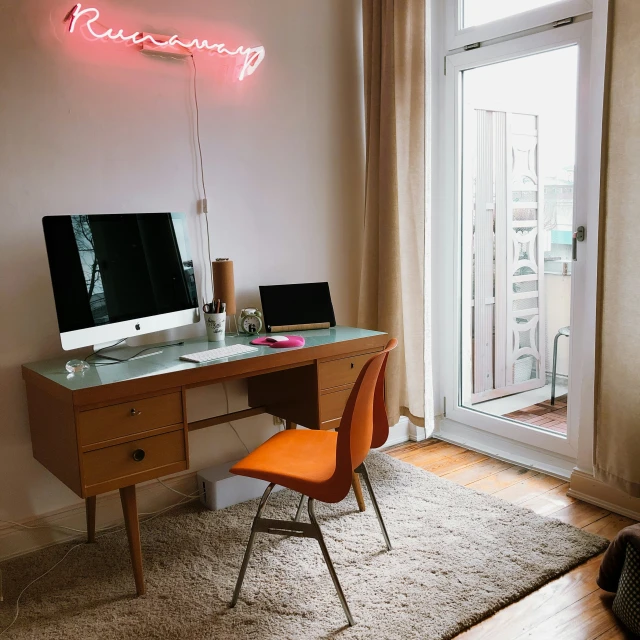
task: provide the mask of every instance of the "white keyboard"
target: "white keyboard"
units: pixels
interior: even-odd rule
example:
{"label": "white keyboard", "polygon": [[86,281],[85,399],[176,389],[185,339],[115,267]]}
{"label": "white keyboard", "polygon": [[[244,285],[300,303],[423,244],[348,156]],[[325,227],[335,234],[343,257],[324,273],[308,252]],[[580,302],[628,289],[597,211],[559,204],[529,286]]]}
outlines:
{"label": "white keyboard", "polygon": [[203,363],[218,359],[242,355],[259,351],[259,348],[242,345],[230,345],[191,354],[181,355],[179,359],[195,363]]}

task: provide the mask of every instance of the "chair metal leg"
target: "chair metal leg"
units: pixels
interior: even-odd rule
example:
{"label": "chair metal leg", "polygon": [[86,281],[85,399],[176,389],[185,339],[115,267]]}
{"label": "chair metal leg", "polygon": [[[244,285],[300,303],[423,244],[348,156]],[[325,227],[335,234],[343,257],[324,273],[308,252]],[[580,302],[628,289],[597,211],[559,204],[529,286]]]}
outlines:
{"label": "chair metal leg", "polygon": [[236,585],[230,607],[235,607],[239,597],[245,575],[252,552],[255,536],[257,532],[257,526],[270,495],[275,485],[274,482],[268,485],[262,497],[256,515],[254,519],[250,536],[245,552],[243,561]]}
{"label": "chair metal leg", "polygon": [[[313,538],[317,540],[320,546],[322,553],[350,626],[355,623],[350,611],[323,538],[322,533],[314,513],[314,500],[310,498],[308,502],[308,508],[310,523],[295,521],[277,520],[261,517],[274,484],[268,486],[263,495],[256,515],[254,519],[250,536],[245,553],[242,565],[230,606],[233,607],[237,604],[245,575],[251,555],[256,533],[262,533],[309,538]],[[303,495],[298,509],[300,513],[304,498]]]}
{"label": "chair metal leg", "polygon": [[556,371],[557,365],[557,358],[558,340],[562,333],[558,332],[554,338],[553,361],[552,369],[551,396],[550,404],[553,406],[555,403]]}
{"label": "chair metal leg", "polygon": [[299,522],[301,518],[304,507],[305,494],[301,494],[301,495],[300,499],[295,518],[294,519],[295,522]]}
{"label": "chair metal leg", "polygon": [[379,523],[388,551],[392,550],[390,539],[375,496],[364,461],[355,471],[362,476],[366,485],[378,519]]}
{"label": "chair metal leg", "polygon": [[355,622],[351,613],[337,576],[327,548],[320,528],[315,515],[314,508],[314,500],[309,497],[308,506],[308,511],[311,522],[316,531],[316,538],[319,544],[326,564],[334,584],[337,593],[348,621],[349,626],[353,626]]}

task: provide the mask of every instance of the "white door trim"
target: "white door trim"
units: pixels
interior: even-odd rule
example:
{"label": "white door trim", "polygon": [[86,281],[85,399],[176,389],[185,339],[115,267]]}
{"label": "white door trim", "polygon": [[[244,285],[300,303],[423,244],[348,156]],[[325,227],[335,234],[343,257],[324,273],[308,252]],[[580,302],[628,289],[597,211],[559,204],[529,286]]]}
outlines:
{"label": "white door trim", "polygon": [[[589,138],[584,148],[588,163],[589,183],[585,192],[585,208],[587,233],[585,242],[581,243],[578,263],[581,268],[584,279],[589,285],[583,295],[581,335],[574,336],[574,349],[580,348],[580,353],[571,352],[571,358],[579,357],[575,370],[581,371],[581,387],[579,399],[580,412],[577,468],[584,472],[593,473],[593,462],[595,415],[595,357],[597,337],[597,291],[601,193],[601,179],[603,150],[604,111],[610,0],[592,0],[594,5],[592,22],[590,84],[588,98]],[[575,398],[572,405],[577,406]]]}
{"label": "white door trim", "polygon": [[487,433],[469,426],[458,423],[448,418],[439,417],[436,421],[436,428],[432,437],[502,460],[566,480],[571,477],[574,462],[572,458],[553,453],[503,437]]}

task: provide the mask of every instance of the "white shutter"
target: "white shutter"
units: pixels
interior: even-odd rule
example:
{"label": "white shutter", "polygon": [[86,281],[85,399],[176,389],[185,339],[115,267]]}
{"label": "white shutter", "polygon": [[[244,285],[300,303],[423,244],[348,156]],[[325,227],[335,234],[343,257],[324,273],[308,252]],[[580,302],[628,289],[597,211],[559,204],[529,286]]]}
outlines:
{"label": "white shutter", "polygon": [[545,344],[543,314],[544,254],[541,244],[543,236],[543,190],[538,173],[538,116],[477,109],[476,192],[473,238],[474,255],[473,326],[464,329],[472,332],[473,356],[473,384],[472,403],[508,395],[544,386],[546,382],[544,351],[540,346]]}

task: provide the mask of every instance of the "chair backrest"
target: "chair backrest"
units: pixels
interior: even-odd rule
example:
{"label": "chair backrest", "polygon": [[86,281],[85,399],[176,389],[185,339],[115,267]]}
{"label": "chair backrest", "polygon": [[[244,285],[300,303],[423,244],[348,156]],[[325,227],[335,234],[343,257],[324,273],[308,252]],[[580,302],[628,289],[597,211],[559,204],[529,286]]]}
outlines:
{"label": "chair backrest", "polygon": [[375,354],[366,362],[355,383],[348,400],[339,427],[335,474],[332,479],[335,501],[342,500],[347,494],[351,485],[352,473],[364,460],[372,446],[381,446],[387,439],[389,430],[384,399],[384,378],[389,352],[397,346],[397,340],[392,338],[382,352]]}
{"label": "chair backrest", "polygon": [[385,402],[385,376],[389,353],[391,350],[395,349],[398,343],[397,339],[394,338],[388,342],[383,353],[386,353],[377,381],[374,398],[373,435],[372,437],[371,448],[378,448],[385,444],[389,436],[389,425]]}

